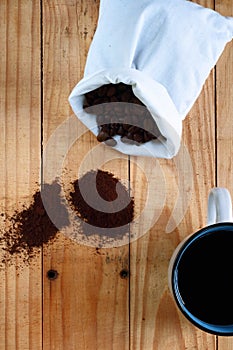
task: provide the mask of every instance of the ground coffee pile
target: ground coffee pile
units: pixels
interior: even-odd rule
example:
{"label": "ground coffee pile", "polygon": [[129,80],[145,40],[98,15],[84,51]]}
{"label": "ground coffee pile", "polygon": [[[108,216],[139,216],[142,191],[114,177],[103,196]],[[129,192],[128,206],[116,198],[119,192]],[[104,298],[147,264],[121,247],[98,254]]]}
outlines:
{"label": "ground coffee pile", "polygon": [[[155,122],[150,113],[140,100],[134,95],[131,85],[127,85],[122,83],[117,84],[107,84],[85,94],[85,100],[84,107],[87,113],[95,114],[97,118],[96,120],[99,128],[99,132],[97,136],[97,141],[104,142],[110,146],[115,146],[116,142],[112,137],[116,135],[121,135],[121,141],[125,143],[139,145],[155,139],[161,135]],[[124,102],[124,104],[115,103],[113,106],[112,102]],[[144,108],[140,108],[136,105],[144,106]]]}
{"label": "ground coffee pile", "polygon": [[[43,245],[53,241],[55,239],[58,229],[51,221],[44,207],[42,199],[41,192],[37,191],[33,196],[33,200],[30,206],[19,212],[15,212],[12,217],[6,217],[5,222],[6,229],[1,234],[0,241],[0,245],[5,252],[2,262],[3,263],[11,260],[12,256],[16,255],[21,256],[26,263],[37,254],[39,248],[43,247]],[[60,201],[60,192],[61,188],[59,184],[56,182],[50,185],[46,184],[43,188],[44,194],[48,207],[51,202],[52,206],[56,208],[59,219],[60,228],[69,224],[68,214],[66,208]]]}
{"label": "ground coffee pile", "polygon": [[[91,170],[73,183],[74,192],[70,192],[70,199],[73,207],[77,214],[81,219],[82,230],[85,235],[101,234],[101,228],[108,229],[104,231],[110,237],[115,237],[125,235],[129,230],[129,223],[133,220],[134,208],[134,199],[130,197],[129,192],[123,184],[112,174],[108,172],[100,170],[96,171]],[[105,212],[101,210],[100,198],[108,202],[111,212]],[[83,197],[83,195],[89,199],[88,202]],[[111,228],[117,228],[117,230],[111,231]],[[89,204],[94,202],[94,207]],[[90,225],[85,225],[86,223]]]}
{"label": "ground coffee pile", "polygon": [[[20,257],[25,264],[30,263],[35,256],[40,253],[40,248],[54,241],[59,230],[70,225],[69,213],[60,196],[61,191],[61,187],[59,183],[55,182],[51,184],[44,185],[42,190],[34,193],[32,203],[29,207],[24,206],[23,210],[17,211],[10,217],[2,213],[1,216],[5,218],[5,227],[0,230],[0,248],[5,252],[2,256],[1,264],[10,263],[14,261],[13,257]],[[129,223],[133,220],[134,206],[134,200],[130,197],[129,192],[123,184],[109,172],[99,170],[89,172],[73,183],[73,192],[70,192],[71,207],[81,220],[78,224],[78,231],[83,235],[101,235],[100,229],[107,229],[107,235],[114,238],[121,237],[129,231]],[[98,202],[100,197],[107,202],[107,206],[111,208],[111,212],[107,212],[101,211],[101,203]],[[98,209],[91,207],[82,196],[83,192],[93,202]],[[118,228],[113,233],[110,228]],[[53,223],[50,218],[52,216]]]}

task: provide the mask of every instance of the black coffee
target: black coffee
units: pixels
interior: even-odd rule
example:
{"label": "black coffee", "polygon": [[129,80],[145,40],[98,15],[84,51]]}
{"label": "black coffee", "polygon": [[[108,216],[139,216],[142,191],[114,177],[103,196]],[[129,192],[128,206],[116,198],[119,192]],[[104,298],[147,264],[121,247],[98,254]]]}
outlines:
{"label": "black coffee", "polygon": [[233,228],[229,229],[211,232],[195,241],[191,246],[184,251],[177,269],[178,277],[178,287],[180,295],[186,308],[196,317],[202,321],[216,325],[226,325],[233,324]]}

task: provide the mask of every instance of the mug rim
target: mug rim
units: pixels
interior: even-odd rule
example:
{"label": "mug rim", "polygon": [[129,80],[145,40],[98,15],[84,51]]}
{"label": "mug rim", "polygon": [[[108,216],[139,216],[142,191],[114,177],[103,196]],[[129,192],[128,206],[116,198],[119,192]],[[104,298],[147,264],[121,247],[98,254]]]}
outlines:
{"label": "mug rim", "polygon": [[228,227],[229,231],[233,230],[233,222],[222,222],[206,226],[197,231],[191,235],[186,240],[180,248],[174,260],[172,268],[171,281],[171,286],[172,290],[176,303],[180,310],[183,314],[189,321],[200,329],[204,331],[215,335],[226,336],[233,336],[233,323],[228,325],[221,325],[213,324],[203,321],[197,317],[192,314],[185,306],[182,300],[182,298],[179,292],[177,280],[177,269],[180,260],[183,254],[190,245],[198,239],[204,236],[209,233],[209,234],[214,233],[214,231],[218,232],[220,227]]}

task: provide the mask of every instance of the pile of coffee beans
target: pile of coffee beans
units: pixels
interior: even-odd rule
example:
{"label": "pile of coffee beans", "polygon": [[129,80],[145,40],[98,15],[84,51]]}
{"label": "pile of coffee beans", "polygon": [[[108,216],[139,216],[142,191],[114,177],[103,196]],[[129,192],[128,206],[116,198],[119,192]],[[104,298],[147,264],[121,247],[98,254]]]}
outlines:
{"label": "pile of coffee beans", "polygon": [[140,145],[157,138],[161,135],[155,122],[150,113],[145,106],[134,94],[131,85],[121,83],[117,84],[107,84],[100,87],[85,94],[85,98],[84,107],[87,113],[94,114],[96,115],[99,132],[96,139],[100,142],[104,142],[110,146],[115,146],[116,142],[113,137],[116,135],[121,135],[121,141],[128,144]]}

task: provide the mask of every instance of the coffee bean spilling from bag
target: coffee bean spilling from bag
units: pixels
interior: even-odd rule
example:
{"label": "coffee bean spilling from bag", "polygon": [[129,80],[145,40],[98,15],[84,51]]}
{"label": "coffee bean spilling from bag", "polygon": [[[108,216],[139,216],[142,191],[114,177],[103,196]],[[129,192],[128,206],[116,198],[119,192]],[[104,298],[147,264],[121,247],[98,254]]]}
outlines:
{"label": "coffee bean spilling from bag", "polygon": [[154,140],[161,135],[159,130],[155,122],[150,113],[140,100],[135,96],[130,85],[121,83],[117,84],[107,84],[85,94],[85,98],[84,107],[87,113],[95,114],[97,118],[97,123],[99,128],[99,132],[97,136],[97,141],[104,142],[110,146],[116,146],[116,141],[112,138],[116,135],[121,135],[121,141],[128,144],[140,145],[149,141]]}

